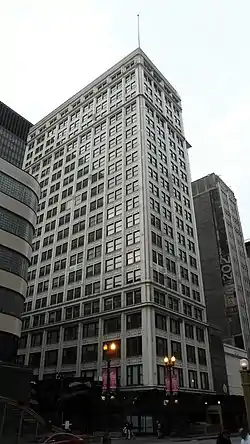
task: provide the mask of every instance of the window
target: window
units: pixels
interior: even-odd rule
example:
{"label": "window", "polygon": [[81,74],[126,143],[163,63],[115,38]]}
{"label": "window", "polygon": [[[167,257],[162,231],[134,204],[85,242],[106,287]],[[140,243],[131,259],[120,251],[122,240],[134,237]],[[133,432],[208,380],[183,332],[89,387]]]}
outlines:
{"label": "window", "polygon": [[98,344],[90,344],[86,345],[83,345],[82,350],[82,362],[92,362],[97,361],[98,353]]}
{"label": "window", "polygon": [[134,263],[140,262],[141,258],[140,260],[140,250],[138,249],[139,250],[135,250],[131,252],[126,253],[126,265],[130,265]]}
{"label": "window", "polygon": [[[69,301],[80,298],[81,296],[81,287],[76,287],[67,291],[67,301]],[[82,270],[78,270],[81,271],[82,273]]]}
{"label": "window", "polygon": [[50,350],[45,352],[45,367],[49,367],[52,366],[56,367],[57,365],[58,354],[58,350]]}
{"label": "window", "polygon": [[156,355],[160,357],[164,357],[167,356],[168,353],[167,340],[166,338],[156,337]]}
{"label": "window", "polygon": [[202,321],[203,317],[203,313],[201,309],[194,307],[194,316],[197,320]]}
{"label": "window", "polygon": [[53,278],[52,283],[52,289],[55,288],[63,286],[65,282],[65,275],[60,275],[62,276],[59,276],[55,278]]}
{"label": "window", "polygon": [[200,365],[206,366],[207,364],[206,354],[206,350],[202,348],[198,348],[198,360]]}
{"label": "window", "polygon": [[51,311],[49,313],[48,322],[49,324],[52,323],[60,322],[62,317],[62,311],[60,308],[59,310]]}
{"label": "window", "polygon": [[168,258],[166,258],[166,266],[167,270],[174,274],[176,274],[176,263]]}
{"label": "window", "polygon": [[114,251],[116,251],[122,248],[122,238],[118,238],[116,239],[115,239],[106,243],[106,253],[110,253]]}
{"label": "window", "polygon": [[100,281],[98,281],[85,285],[85,296],[91,296],[89,295],[100,293]]}
{"label": "window", "polygon": [[194,346],[186,345],[187,358],[187,362],[190,363],[194,363],[194,364],[196,363],[195,348]]}
{"label": "window", "polygon": [[83,262],[83,252],[80,252],[71,256],[70,257],[70,266],[72,266]]}
{"label": "window", "polygon": [[135,213],[131,215],[126,217],[126,228],[129,228],[140,223],[140,217],[139,213]]}
{"label": "window", "polygon": [[91,243],[102,238],[102,228],[99,229],[95,231],[91,231],[93,232],[88,233],[88,243]]}
{"label": "window", "polygon": [[195,290],[192,290],[193,299],[196,301],[200,302],[201,298],[200,300],[200,295],[199,291]]}
{"label": "window", "polygon": [[152,214],[151,215],[151,224],[158,229],[161,230],[161,222],[159,218],[158,218]]}
{"label": "window", "polygon": [[116,269],[121,268],[122,264],[122,256],[119,256],[106,260],[105,265],[105,271],[107,272],[112,271]]}
{"label": "window", "polygon": [[130,179],[138,175],[138,165],[136,165],[126,170],[126,180]]}
{"label": "window", "polygon": [[83,338],[96,337],[99,335],[99,322],[92,322],[84,324],[83,325]]}
{"label": "window", "polygon": [[65,342],[69,341],[73,341],[78,339],[78,326],[76,325],[72,326],[66,327],[64,329],[64,340]]}
{"label": "window", "polygon": [[86,272],[86,278],[93,276],[99,275],[101,272],[101,262],[98,262],[98,263],[88,266],[87,265]]}
{"label": "window", "polygon": [[205,333],[204,329],[197,327],[196,328],[196,338],[198,342],[203,342],[204,344],[205,340]]}
{"label": "window", "polygon": [[168,301],[168,308],[174,311],[179,312],[179,300],[173,297],[169,296]]}
{"label": "window", "polygon": [[138,270],[130,271],[126,273],[126,283],[129,284],[134,282],[138,282],[141,281],[141,271],[139,268]]}
{"label": "window", "polygon": [[190,339],[194,339],[194,329],[193,325],[192,325],[185,323],[185,334],[186,338]]}
{"label": "window", "polygon": [[[31,336],[31,347],[38,347],[42,345],[43,333],[33,333]],[[21,346],[21,344],[22,346],[21,341],[19,347],[21,348],[25,348],[26,346],[25,344],[25,347]]]}
{"label": "window", "polygon": [[69,284],[83,280],[82,279],[82,269],[80,269],[69,273],[68,278],[68,284]]}
{"label": "window", "polygon": [[198,383],[197,372],[192,370],[189,370],[188,373],[189,387],[193,389],[197,389],[198,387]]}
{"label": "window", "polygon": [[111,224],[107,225],[107,236],[112,235],[121,231],[122,229],[122,222],[121,220],[116,222],[115,222]]}
{"label": "window", "polygon": [[166,305],[166,298],[165,294],[154,289],[154,303],[156,303],[157,304],[165,307]]}
{"label": "window", "polygon": [[76,365],[77,355],[77,347],[69,347],[71,348],[67,348],[63,349],[62,358],[62,365]]}
{"label": "window", "polygon": [[161,266],[163,266],[163,256],[162,254],[155,252],[157,251],[152,250],[152,258],[153,262]]}
{"label": "window", "polygon": [[126,316],[126,329],[128,330],[137,329],[141,328],[142,324],[141,312],[136,312],[138,313],[133,313],[129,315]]}
{"label": "window", "polygon": [[185,302],[183,302],[183,311],[186,316],[192,317],[192,305]]}
{"label": "window", "polygon": [[121,295],[119,294],[112,297],[109,297],[104,299],[104,311],[109,311],[114,310],[120,308],[121,308]]}
{"label": "window", "polygon": [[63,259],[55,262],[54,267],[54,272],[62,270],[66,268],[66,260],[67,262],[66,258]]}
{"label": "window", "polygon": [[208,373],[202,372],[200,372],[201,388],[201,389],[205,390],[209,390],[209,382]]}
{"label": "window", "polygon": [[198,275],[194,274],[196,273],[191,273],[191,280],[193,284],[199,286]]}
{"label": "window", "polygon": [[122,189],[120,189],[122,188],[118,189],[112,192],[107,195],[107,203],[112,203],[122,198]]}
{"label": "window", "polygon": [[181,278],[188,281],[189,280],[189,276],[188,269],[184,268],[186,267],[180,266],[180,270]]}
{"label": "window", "polygon": [[167,277],[167,288],[169,288],[175,291],[177,291],[177,281],[169,277]]}
{"label": "window", "polygon": [[151,230],[151,234],[152,244],[156,245],[160,248],[162,248],[162,237],[152,231]]}
{"label": "window", "polygon": [[107,334],[119,332],[121,331],[121,317],[119,316],[115,317],[114,317],[104,320],[103,327],[103,332],[105,335]]}
{"label": "window", "polygon": [[122,205],[120,204],[107,210],[107,219],[110,219],[121,214],[122,212]]}
{"label": "window", "polygon": [[63,244],[62,244],[56,247],[55,256],[57,256],[63,254],[67,252],[68,244],[69,243],[65,243]]}
{"label": "window", "polygon": [[139,205],[139,196],[137,196],[133,197],[133,198],[126,201],[126,211],[128,211],[138,207]]}
{"label": "window", "polygon": [[55,344],[59,343],[60,329],[57,329],[53,330],[49,330],[47,333],[46,344],[49,345]]}
{"label": "window", "polygon": [[126,305],[128,306],[137,304],[141,303],[141,289],[135,289],[137,290],[130,291],[126,293]]}
{"label": "window", "polygon": [[38,352],[34,353],[30,353],[29,356],[29,364],[27,364],[31,367],[39,368],[40,367],[41,353],[42,352]]}
{"label": "window", "polygon": [[80,314],[80,305],[73,305],[75,306],[71,306],[65,309],[65,319],[68,320],[72,319],[79,318]]}
{"label": "window", "polygon": [[103,246],[99,245],[93,248],[88,249],[87,252],[87,260],[95,259],[96,258],[101,257],[102,251],[102,247]]}
{"label": "window", "polygon": [[97,299],[91,302],[88,302],[84,304],[84,316],[87,316],[93,314],[99,313],[100,309],[100,301]]}
{"label": "window", "polygon": [[167,253],[168,253],[174,256],[175,255],[174,244],[173,244],[170,242],[166,240],[165,241],[165,246]]}
{"label": "window", "polygon": [[170,329],[171,333],[178,335],[180,335],[180,327],[181,323],[180,320],[172,318],[170,318]]}
{"label": "window", "polygon": [[158,313],[155,313],[155,327],[158,329],[165,331],[167,331],[167,320],[166,316],[162,315]]}
{"label": "window", "polygon": [[137,356],[141,356],[142,352],[142,337],[140,336],[137,337],[127,338],[126,343],[126,349],[127,351],[126,356],[129,357]]}
{"label": "window", "polygon": [[63,292],[59,292],[61,293],[52,294],[51,296],[50,305],[55,305],[63,302]]}
{"label": "window", "polygon": [[127,366],[127,386],[131,386],[142,385],[143,383],[143,370],[142,365],[129,365],[131,366]]}

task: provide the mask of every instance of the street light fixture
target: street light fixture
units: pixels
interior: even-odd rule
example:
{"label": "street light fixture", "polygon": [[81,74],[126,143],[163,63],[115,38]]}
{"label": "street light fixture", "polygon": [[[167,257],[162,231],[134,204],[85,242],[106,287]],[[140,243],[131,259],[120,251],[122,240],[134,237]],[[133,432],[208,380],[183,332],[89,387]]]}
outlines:
{"label": "street light fixture", "polygon": [[166,371],[165,375],[166,374],[167,381],[169,380],[169,426],[169,436],[171,432],[171,422],[172,424],[171,417],[171,408],[173,403],[178,404],[178,400],[174,400],[173,398],[173,394],[172,375],[173,367],[175,366],[176,360],[175,356],[171,356],[171,357],[166,356],[164,359],[165,367]]}
{"label": "street light fixture", "polygon": [[248,428],[249,426],[250,428],[250,378],[249,361],[244,358],[240,360],[240,368],[241,380],[244,398],[247,415]]}
{"label": "street light fixture", "polygon": [[248,360],[243,358],[243,359],[240,360],[240,366],[241,370],[246,371],[244,370],[248,370],[248,364],[249,366]]}
{"label": "street light fixture", "polygon": [[109,435],[109,403],[110,399],[114,399],[114,397],[110,392],[110,374],[111,364],[111,360],[115,353],[117,349],[117,344],[114,342],[110,343],[106,343],[103,345],[104,359],[106,360],[107,364],[107,400],[108,402],[106,411],[107,415],[107,429],[106,433],[108,437]]}

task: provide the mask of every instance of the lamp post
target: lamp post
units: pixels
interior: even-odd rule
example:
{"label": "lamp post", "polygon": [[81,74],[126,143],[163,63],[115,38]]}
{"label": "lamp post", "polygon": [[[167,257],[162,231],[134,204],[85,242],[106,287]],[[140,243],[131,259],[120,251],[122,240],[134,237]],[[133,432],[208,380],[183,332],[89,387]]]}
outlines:
{"label": "lamp post", "polygon": [[171,432],[171,426],[172,420],[171,415],[172,411],[173,395],[172,373],[172,372],[174,365],[175,367],[176,360],[175,356],[167,357],[167,355],[164,359],[165,367],[165,373],[167,384],[166,390],[167,389],[168,391],[168,380],[169,382],[169,407],[169,436]]}
{"label": "lamp post", "polygon": [[116,351],[117,347],[115,342],[110,343],[112,344],[104,344],[103,348],[104,354],[104,359],[106,360],[107,364],[107,394],[109,398],[110,396],[110,373],[111,361],[112,357]]}
{"label": "lamp post", "polygon": [[250,427],[250,376],[249,363],[247,359],[242,359],[241,358],[240,363],[241,384],[242,384],[244,398],[247,415],[247,419],[248,427]]}
{"label": "lamp post", "polygon": [[110,388],[110,376],[111,364],[111,360],[115,353],[117,349],[117,346],[115,342],[111,342],[113,343],[107,343],[103,345],[104,358],[107,364],[107,399],[106,397],[107,403],[107,410],[106,408],[107,416],[107,428],[106,435],[107,433],[106,439],[109,439],[109,402],[111,397]]}

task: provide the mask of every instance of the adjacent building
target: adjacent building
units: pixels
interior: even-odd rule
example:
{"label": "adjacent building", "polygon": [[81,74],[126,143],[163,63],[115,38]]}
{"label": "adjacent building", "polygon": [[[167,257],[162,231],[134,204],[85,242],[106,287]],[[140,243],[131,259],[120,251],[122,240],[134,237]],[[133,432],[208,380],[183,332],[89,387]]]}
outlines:
{"label": "adjacent building", "polygon": [[249,272],[249,276],[250,274],[250,240],[246,240],[245,243],[245,247],[247,256],[247,260]]}
{"label": "adjacent building", "polygon": [[22,163],[25,151],[25,138],[31,125],[24,119],[5,105],[0,102],[0,361],[9,362],[13,361],[16,357],[18,342],[21,332],[21,315],[23,311],[27,287],[28,268],[32,250],[32,242],[36,221],[36,210],[39,194],[39,184],[32,176],[18,168]]}
{"label": "adjacent building", "polygon": [[250,285],[244,241],[236,199],[232,191],[217,175],[213,173],[192,183],[193,194],[200,253],[208,320],[210,327],[211,355],[216,391],[227,391],[224,386],[228,386],[224,356],[221,352],[223,348],[222,342],[246,351],[250,356],[250,328],[249,317],[250,295]]}
{"label": "adjacent building", "polygon": [[213,390],[206,311],[193,204],[188,153],[189,145],[184,136],[180,96],[142,51],[137,49],[31,128],[24,162],[25,171],[33,175],[41,185],[41,192],[31,264],[19,354],[19,361],[34,366],[41,380],[59,372],[97,380],[102,377],[103,357],[103,344],[115,340],[117,347],[112,366],[116,374],[116,383],[124,390],[144,390],[164,387],[164,356],[175,355],[180,392],[208,393]]}
{"label": "adjacent building", "polygon": [[16,166],[22,168],[28,134],[32,124],[2,102],[0,100],[0,158],[4,159]]}

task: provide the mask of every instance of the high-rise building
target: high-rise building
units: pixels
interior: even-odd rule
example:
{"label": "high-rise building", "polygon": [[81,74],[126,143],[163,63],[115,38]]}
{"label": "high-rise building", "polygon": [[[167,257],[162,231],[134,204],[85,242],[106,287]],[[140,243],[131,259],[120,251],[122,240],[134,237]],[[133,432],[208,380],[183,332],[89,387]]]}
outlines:
{"label": "high-rise building", "polygon": [[117,384],[126,389],[164,387],[164,356],[175,355],[180,391],[187,392],[207,392],[213,389],[209,350],[207,323],[192,195],[188,154],[189,145],[183,132],[181,99],[175,90],[141,50],[137,49],[31,128],[23,167],[40,182],[41,194],[33,250],[19,355],[20,361],[35,366],[40,378],[59,372],[96,379],[102,376],[103,343],[116,341],[116,355],[112,361],[116,374]]}
{"label": "high-rise building", "polygon": [[16,166],[21,168],[23,163],[24,158],[27,139],[28,134],[32,124],[29,122],[6,105],[0,101],[0,158],[4,159]]}
{"label": "high-rise building", "polygon": [[245,247],[247,256],[247,260],[249,273],[250,276],[250,240],[246,240],[245,243]]}
{"label": "high-rise building", "polygon": [[[208,321],[213,331],[217,330],[218,335],[212,335],[211,354],[212,358],[217,364],[217,371],[223,372],[224,365],[218,366],[218,360],[224,358],[220,350],[217,339],[236,347],[247,350],[250,356],[250,327],[249,318],[250,296],[250,285],[244,241],[236,199],[232,190],[214,173],[192,182],[193,194],[202,271]],[[222,378],[217,372],[215,379],[218,384]]]}
{"label": "high-rise building", "polygon": [[25,152],[27,134],[31,125],[24,119],[1,102],[0,103],[0,361],[9,362],[15,359],[17,351],[18,342],[21,332],[21,315],[23,311],[27,287],[28,267],[32,251],[32,243],[36,221],[36,208],[38,203],[39,185],[33,177],[19,168],[22,164]]}

